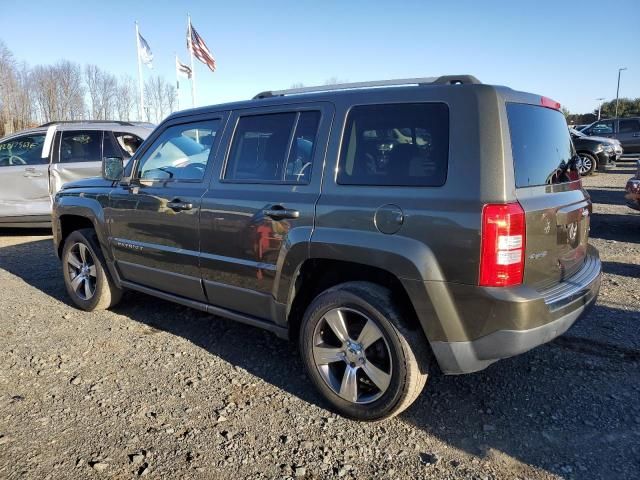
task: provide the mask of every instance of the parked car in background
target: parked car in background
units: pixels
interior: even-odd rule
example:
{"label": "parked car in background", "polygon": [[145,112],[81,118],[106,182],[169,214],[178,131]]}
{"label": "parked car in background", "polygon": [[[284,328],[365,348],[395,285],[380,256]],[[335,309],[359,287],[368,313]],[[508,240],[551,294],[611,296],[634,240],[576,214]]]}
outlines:
{"label": "parked car in background", "polygon": [[52,197],[64,183],[82,178],[100,175],[101,161],[104,156],[116,156],[128,160],[153,129],[153,124],[128,122],[83,122],[56,122],[16,133],[0,139],[0,227],[47,227],[50,223]]}
{"label": "parked car in background", "polygon": [[623,151],[619,142],[614,139],[595,137],[590,137],[574,129],[569,129],[572,140],[579,158],[578,165],[578,169],[581,176],[590,175],[597,169],[599,171],[606,171],[615,168],[617,159],[622,155]]}
{"label": "parked car in background", "polygon": [[640,117],[625,117],[623,118],[614,118],[597,121],[582,130],[582,133],[591,136],[605,137],[619,140],[626,154],[635,154],[640,153]]}
{"label": "parked car in background", "polygon": [[466,75],[313,87],[261,93],[252,100],[172,113],[154,132],[125,168],[119,159],[104,158],[104,178],[75,181],[56,194],[53,211],[54,246],[62,264],[62,279],[73,303],[87,312],[116,305],[127,288],[262,328],[297,341],[310,380],[329,403],[344,416],[373,421],[400,413],[416,399],[437,363],[445,374],[472,373],[501,359],[517,355],[563,334],[595,301],[600,287],[601,265],[597,250],[588,244],[591,203],[576,170],[577,159],[559,103],[544,97],[484,83]]}
{"label": "parked car in background", "polygon": [[637,168],[635,176],[628,180],[625,190],[625,199],[628,206],[636,210],[640,210],[640,159],[637,163]]}

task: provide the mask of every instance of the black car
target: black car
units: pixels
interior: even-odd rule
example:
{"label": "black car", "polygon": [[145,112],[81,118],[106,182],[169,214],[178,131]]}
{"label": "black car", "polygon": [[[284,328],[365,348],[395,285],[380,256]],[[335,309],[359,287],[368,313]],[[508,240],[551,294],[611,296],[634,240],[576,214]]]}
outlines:
{"label": "black car", "polygon": [[622,150],[620,146],[613,143],[611,139],[596,137],[590,137],[574,129],[569,129],[577,153],[579,157],[578,168],[581,176],[590,175],[596,170],[605,171],[615,168],[616,164],[616,159],[622,154]]}

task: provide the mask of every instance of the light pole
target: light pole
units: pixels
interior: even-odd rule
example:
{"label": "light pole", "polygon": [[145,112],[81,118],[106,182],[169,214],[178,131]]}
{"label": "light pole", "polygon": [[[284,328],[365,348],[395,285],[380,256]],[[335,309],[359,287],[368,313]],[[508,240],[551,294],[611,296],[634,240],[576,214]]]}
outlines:
{"label": "light pole", "polygon": [[597,120],[599,121],[601,118],[601,111],[602,101],[605,99],[602,97],[595,100],[599,101],[598,108],[598,113]]}
{"label": "light pole", "polygon": [[617,88],[616,101],[615,116],[617,119],[618,115],[619,93],[620,81],[621,71],[628,69],[625,67],[623,67],[618,69],[618,79]]}

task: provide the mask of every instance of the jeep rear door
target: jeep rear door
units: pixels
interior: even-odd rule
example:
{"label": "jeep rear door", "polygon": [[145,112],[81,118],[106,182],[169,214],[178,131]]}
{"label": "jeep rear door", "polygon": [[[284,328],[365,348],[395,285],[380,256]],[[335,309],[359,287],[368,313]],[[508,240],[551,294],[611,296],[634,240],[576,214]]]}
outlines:
{"label": "jeep rear door", "polygon": [[64,184],[76,180],[100,175],[102,157],[116,151],[110,136],[105,136],[103,130],[85,130],[62,130],[57,133],[53,148],[53,158],[50,170],[50,191],[53,196]]}
{"label": "jeep rear door", "polygon": [[226,147],[224,160],[203,200],[200,219],[202,276],[209,303],[230,310],[273,321],[278,317],[273,307],[280,290],[287,290],[293,271],[308,255],[308,244],[313,230],[315,206],[320,193],[320,184],[327,140],[333,114],[333,105],[324,102],[242,110],[232,113],[224,142]]}
{"label": "jeep rear door", "polygon": [[136,156],[127,171],[131,171],[129,178],[114,189],[110,195],[109,209],[106,213],[110,226],[110,243],[120,277],[124,281],[194,300],[205,301],[199,266],[199,211],[202,197],[207,188],[218,142],[218,134],[224,126],[226,114],[221,114],[176,118],[160,127],[147,147]]}

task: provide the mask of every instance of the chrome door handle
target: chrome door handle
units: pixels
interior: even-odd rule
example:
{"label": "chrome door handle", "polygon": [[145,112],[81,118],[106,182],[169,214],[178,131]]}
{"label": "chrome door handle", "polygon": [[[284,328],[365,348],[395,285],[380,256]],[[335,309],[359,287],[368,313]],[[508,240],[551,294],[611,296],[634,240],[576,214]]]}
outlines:
{"label": "chrome door handle", "polygon": [[183,202],[178,199],[175,199],[167,203],[167,207],[175,211],[191,210],[193,207],[192,203],[187,202]]}
{"label": "chrome door handle", "polygon": [[635,133],[631,136],[636,137],[640,137],[640,133]]}
{"label": "chrome door handle", "polygon": [[295,219],[299,218],[300,214],[298,210],[282,208],[283,207],[276,207],[278,206],[269,208],[263,210],[263,214],[268,217],[272,218],[274,220],[291,219]]}

